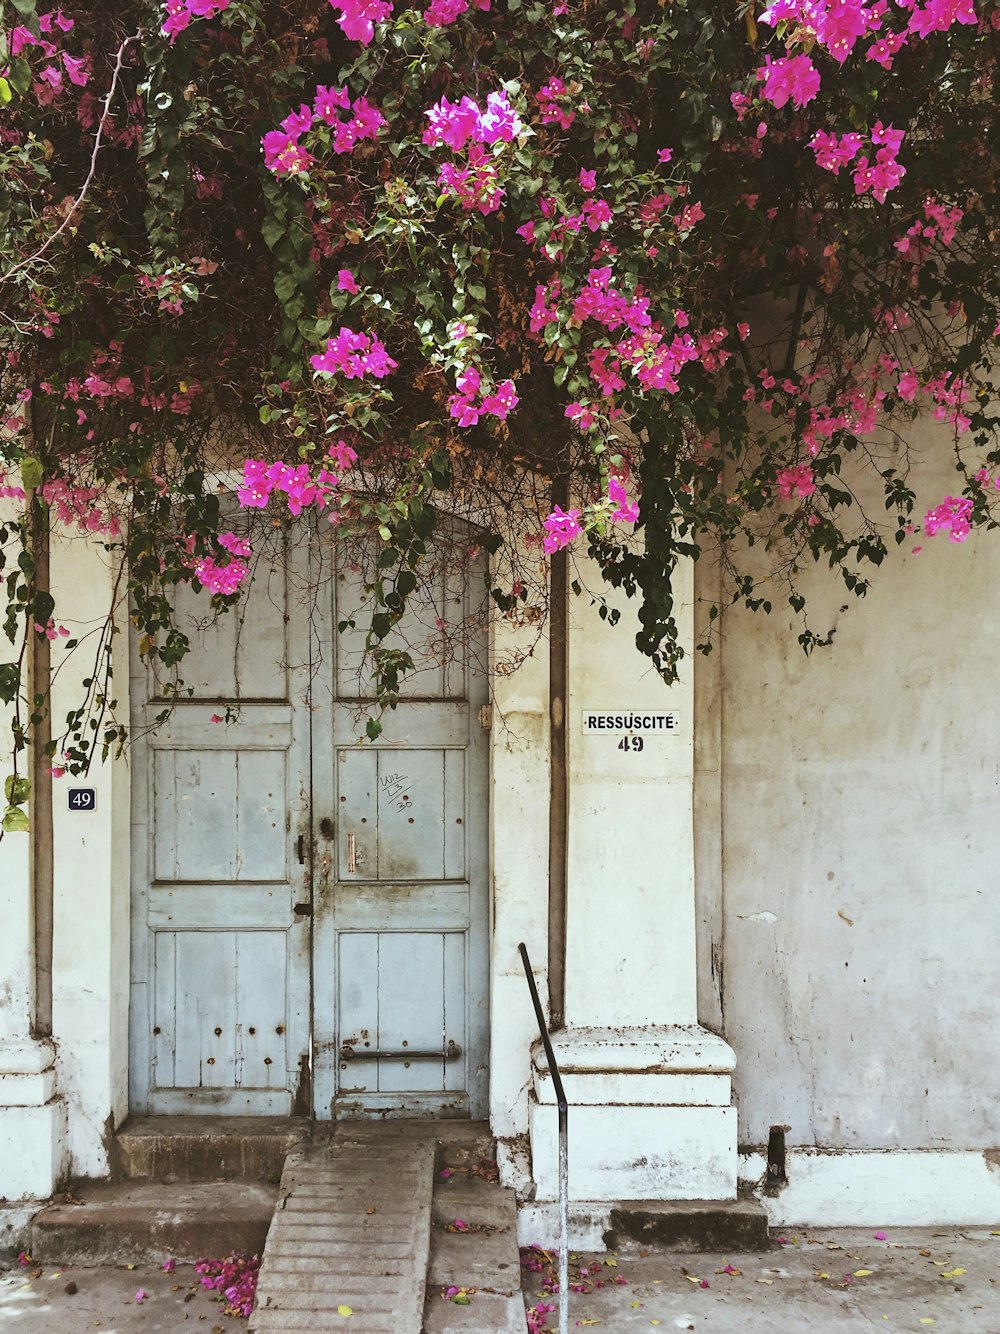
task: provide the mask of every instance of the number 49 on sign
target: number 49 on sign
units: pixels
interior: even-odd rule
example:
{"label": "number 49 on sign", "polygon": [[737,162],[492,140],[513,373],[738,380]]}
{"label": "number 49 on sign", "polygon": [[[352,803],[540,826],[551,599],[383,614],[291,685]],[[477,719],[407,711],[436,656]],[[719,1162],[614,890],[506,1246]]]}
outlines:
{"label": "number 49 on sign", "polygon": [[625,735],[620,740],[617,747],[620,750],[641,752],[644,747],[644,738],[640,735]]}
{"label": "number 49 on sign", "polygon": [[68,790],[68,809],[75,812],[93,812],[96,808],[96,789],[92,787],[73,787]]}

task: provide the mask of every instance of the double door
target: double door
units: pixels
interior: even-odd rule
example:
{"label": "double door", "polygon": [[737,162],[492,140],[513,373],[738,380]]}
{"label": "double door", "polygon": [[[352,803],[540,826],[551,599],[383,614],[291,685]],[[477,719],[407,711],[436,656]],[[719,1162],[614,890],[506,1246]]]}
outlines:
{"label": "double door", "polygon": [[153,729],[166,704],[163,684],[137,660],[133,669],[131,1103],[133,1112],[340,1116],[484,1116],[487,1090],[488,842],[485,635],[480,559],[466,539],[442,540],[428,555],[424,581],[394,639],[416,662],[397,708],[382,715],[383,732],[375,743],[363,739],[373,692],[363,649],[369,552],[280,533],[255,566],[253,585],[241,608],[213,621],[202,598],[181,590],[176,610],[193,647],[181,666],[184,684],[167,719]]}

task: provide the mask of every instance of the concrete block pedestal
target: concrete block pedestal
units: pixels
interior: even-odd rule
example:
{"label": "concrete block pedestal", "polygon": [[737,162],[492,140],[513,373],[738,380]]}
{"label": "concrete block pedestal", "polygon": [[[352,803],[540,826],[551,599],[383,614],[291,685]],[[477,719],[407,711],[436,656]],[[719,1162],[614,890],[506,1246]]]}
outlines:
{"label": "concrete block pedestal", "polygon": [[29,1040],[0,1042],[0,1195],[9,1200],[44,1198],[52,1194],[65,1170],[66,1152],[66,1110],[64,1100],[55,1096],[55,1054],[51,1042]]}
{"label": "concrete block pedestal", "polygon": [[[736,1110],[730,1104],[734,1053],[723,1040],[697,1025],[665,1025],[630,1029],[581,1028],[558,1031],[552,1039],[569,1106],[569,1151],[570,1199],[580,1201],[735,1199],[737,1175]],[[540,1042],[532,1052],[533,1095],[529,1107],[532,1168],[536,1201],[558,1199],[558,1117],[554,1088]]]}

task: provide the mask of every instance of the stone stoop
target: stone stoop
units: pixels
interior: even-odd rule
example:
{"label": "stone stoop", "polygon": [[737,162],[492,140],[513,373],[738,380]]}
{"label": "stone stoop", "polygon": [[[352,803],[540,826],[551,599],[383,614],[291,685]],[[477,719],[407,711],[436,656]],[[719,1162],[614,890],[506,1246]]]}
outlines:
{"label": "stone stoop", "polygon": [[[431,1244],[424,1315],[424,1334],[456,1334],[462,1330],[479,1334],[511,1334],[525,1330],[525,1310],[521,1291],[520,1264],[517,1235],[517,1210],[514,1192],[475,1172],[479,1164],[467,1163],[472,1172],[456,1170],[447,1178],[436,1172],[432,1210]],[[468,1305],[458,1305],[447,1297],[448,1287],[472,1289]],[[445,1153],[449,1167],[454,1161]]]}
{"label": "stone stoop", "polygon": [[169,1255],[183,1261],[223,1257],[233,1252],[261,1255],[278,1193],[277,1186],[287,1154],[311,1135],[311,1122],[301,1118],[171,1116],[130,1119],[118,1132],[112,1147],[113,1181],[104,1182],[81,1181],[33,1216],[30,1233],[32,1253],[46,1261],[64,1264],[122,1264],[161,1261]]}
{"label": "stone stoop", "polygon": [[233,1251],[260,1255],[278,1194],[277,1186],[264,1183],[237,1182],[164,1184],[141,1182],[79,1184],[61,1200],[57,1199],[34,1216],[31,1225],[31,1253],[39,1262],[67,1265],[158,1263],[170,1256],[187,1263],[206,1258],[221,1258]]}
{"label": "stone stoop", "polygon": [[257,1181],[279,1183],[287,1154],[311,1137],[312,1123],[305,1118],[207,1117],[190,1115],[131,1118],[116,1133],[113,1152],[115,1176],[132,1180],[204,1182],[211,1180]]}

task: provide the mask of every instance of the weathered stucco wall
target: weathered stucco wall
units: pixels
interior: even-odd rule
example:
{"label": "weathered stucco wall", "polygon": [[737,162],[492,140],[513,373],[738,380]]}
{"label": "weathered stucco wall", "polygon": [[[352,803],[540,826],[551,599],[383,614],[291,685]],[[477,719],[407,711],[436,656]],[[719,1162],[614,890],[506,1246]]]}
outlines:
{"label": "weathered stucco wall", "polygon": [[[727,613],[722,648],[699,667],[697,786],[700,1011],[703,1021],[720,1028],[737,1053],[735,1084],[742,1143],[765,1145],[770,1125],[787,1124],[789,1144],[833,1149],[988,1149],[1000,1144],[1000,921],[996,909],[1000,870],[996,847],[1000,816],[1000,725],[993,686],[1000,647],[1000,541],[986,533],[960,548],[937,536],[915,557],[908,542],[876,573],[873,591],[862,602],[841,591],[822,568],[810,577],[812,627],[832,642],[806,659],[796,643],[791,614]],[[954,489],[954,474],[924,466],[918,474],[919,513]],[[921,442],[945,455],[948,442],[927,433]]]}
{"label": "weathered stucco wall", "polygon": [[[73,1176],[100,1177],[108,1171],[107,1138],[127,1117],[128,1050],[130,847],[128,761],[101,763],[99,752],[87,777],[53,779],[54,917],[53,938],[53,1036],[57,1049],[58,1086],[68,1105],[70,1171]],[[53,687],[53,731],[83,696],[82,679],[93,671],[99,630],[115,598],[116,569],[99,547],[82,538],[68,537],[52,542],[52,581],[57,594],[57,617],[82,644],[67,660],[54,642],[60,668]],[[118,605],[112,657],[116,717],[127,719],[129,693],[127,620],[124,605]],[[71,811],[67,800],[70,787],[87,786],[96,789],[96,808],[91,812]]]}

